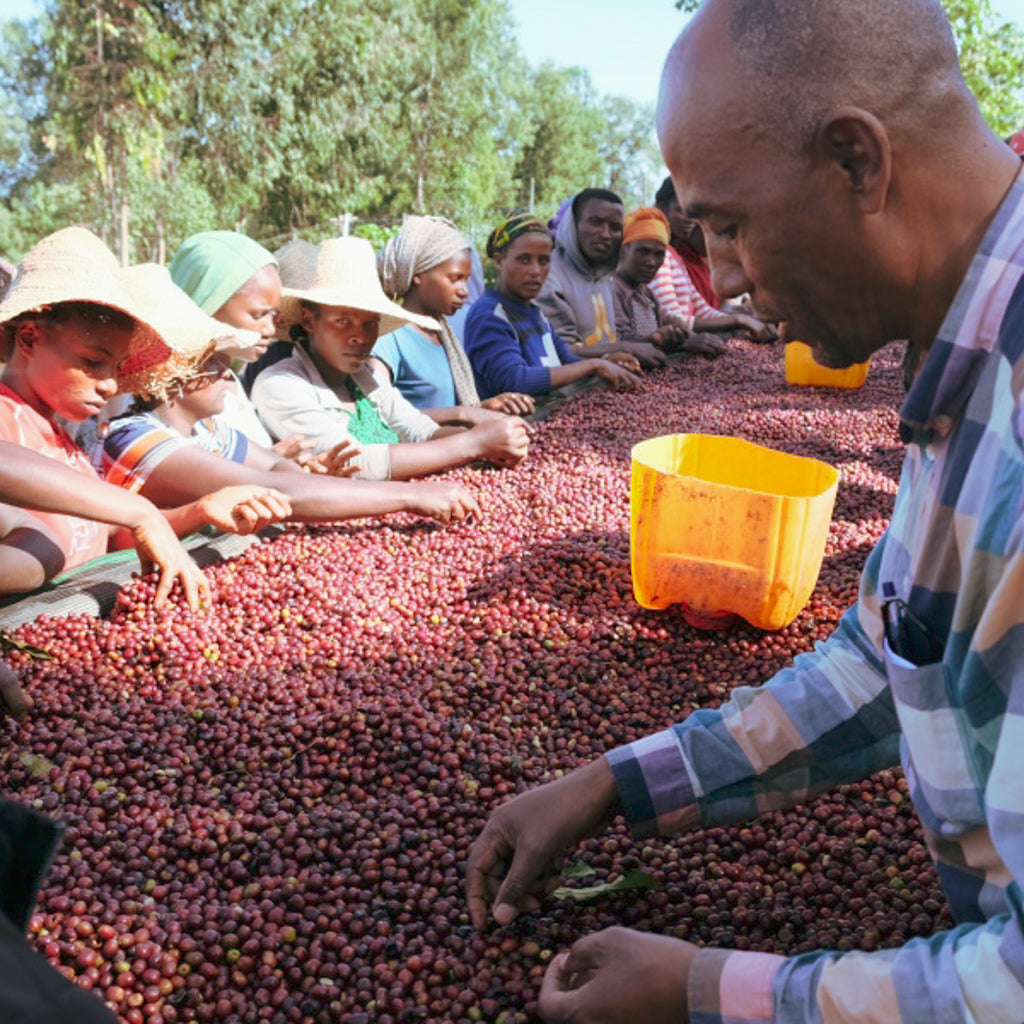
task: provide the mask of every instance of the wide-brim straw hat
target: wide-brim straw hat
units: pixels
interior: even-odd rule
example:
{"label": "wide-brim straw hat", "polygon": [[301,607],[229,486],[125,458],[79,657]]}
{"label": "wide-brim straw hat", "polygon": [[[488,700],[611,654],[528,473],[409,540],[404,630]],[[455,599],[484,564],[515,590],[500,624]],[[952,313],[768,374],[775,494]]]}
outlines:
{"label": "wide-brim straw hat", "polygon": [[159,331],[148,319],[146,310],[138,304],[127,284],[126,273],[114,255],[96,235],[83,227],[70,227],[58,231],[40,240],[23,258],[0,306],[0,354],[6,352],[9,340],[6,324],[24,314],[41,312],[63,303],[78,302],[99,305],[127,315],[135,324],[126,358],[118,369],[118,382],[123,391],[123,374],[139,373],[166,360],[171,353]]}
{"label": "wide-brim straw hat", "polygon": [[230,339],[242,347],[253,346],[259,339],[258,332],[238,329],[208,316],[172,279],[168,268],[155,264],[140,264],[131,267],[125,272],[129,288],[139,307],[145,310],[148,321],[160,332],[170,351],[166,360],[131,375],[122,386],[123,390],[139,395],[165,398],[174,383],[191,379],[201,370],[221,339]]}
{"label": "wide-brim straw hat", "polygon": [[279,308],[278,325],[286,331],[293,325],[301,322],[301,304],[303,300],[321,305],[345,307],[380,314],[379,334],[383,336],[407,324],[415,324],[430,330],[439,330],[439,325],[434,319],[409,312],[387,298],[378,278],[374,251],[369,240],[354,237],[328,238],[316,246],[299,238],[289,242],[274,254],[282,280],[282,298]]}

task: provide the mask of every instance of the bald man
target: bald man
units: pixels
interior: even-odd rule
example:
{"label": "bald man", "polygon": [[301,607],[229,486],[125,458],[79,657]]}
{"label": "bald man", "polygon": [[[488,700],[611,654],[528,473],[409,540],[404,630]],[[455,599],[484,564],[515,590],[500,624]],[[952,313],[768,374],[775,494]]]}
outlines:
{"label": "bald man", "polygon": [[867,561],[859,597],[829,641],[758,688],[739,687],[723,708],[694,713],[682,724],[618,750],[495,811],[470,854],[467,888],[473,921],[483,928],[488,911],[502,924],[539,903],[566,848],[619,812],[639,837],[736,822],[901,763],[958,926],[879,953],[821,951],[796,957],[710,949],[618,928],[585,937],[553,960],[543,984],[539,1010],[547,1022],[655,1024],[764,1022],[1020,1024],[1024,1016],[1024,455],[1024,181],[1019,158],[987,128],[960,75],[951,31],[939,3],[924,0],[708,0],[673,47],[664,72],[658,112],[660,143],[682,207],[705,230],[715,288],[724,298],[748,291],[758,317],[786,320],[822,362],[838,368],[862,361],[892,339],[907,338],[927,353],[900,412],[906,459],[890,528]]}

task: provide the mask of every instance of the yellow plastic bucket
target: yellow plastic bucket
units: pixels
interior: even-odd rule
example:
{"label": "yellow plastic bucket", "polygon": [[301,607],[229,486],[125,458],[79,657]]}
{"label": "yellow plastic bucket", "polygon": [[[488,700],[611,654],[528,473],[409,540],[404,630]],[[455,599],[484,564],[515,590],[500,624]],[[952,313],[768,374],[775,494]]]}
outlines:
{"label": "yellow plastic bucket", "polygon": [[796,341],[785,344],[784,365],[785,379],[788,384],[819,386],[854,389],[861,387],[865,383],[870,365],[870,360],[844,369],[834,369],[822,366],[814,359],[811,347],[803,342]]}
{"label": "yellow plastic bucket", "polygon": [[761,629],[779,629],[793,621],[809,599],[820,570],[838,483],[838,471],[823,462],[778,452],[738,438],[693,434],[654,437],[632,447],[631,514],[631,568],[635,598],[642,607],[659,610],[678,603],[692,625],[718,629],[737,614]]}

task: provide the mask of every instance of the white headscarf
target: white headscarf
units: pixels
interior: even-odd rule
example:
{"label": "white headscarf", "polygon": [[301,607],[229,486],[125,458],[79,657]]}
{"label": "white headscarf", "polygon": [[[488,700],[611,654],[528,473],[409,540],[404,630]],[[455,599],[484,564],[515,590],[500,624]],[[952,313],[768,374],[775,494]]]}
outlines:
{"label": "white headscarf", "polygon": [[[470,248],[470,243],[451,222],[441,217],[406,215],[399,232],[391,238],[377,257],[377,267],[382,286],[389,297],[399,302],[412,287],[413,277],[443,263]],[[473,372],[466,353],[450,328],[444,316],[433,314],[441,329],[439,334],[452,374],[457,401],[462,405],[477,406],[481,403],[476,390]]]}

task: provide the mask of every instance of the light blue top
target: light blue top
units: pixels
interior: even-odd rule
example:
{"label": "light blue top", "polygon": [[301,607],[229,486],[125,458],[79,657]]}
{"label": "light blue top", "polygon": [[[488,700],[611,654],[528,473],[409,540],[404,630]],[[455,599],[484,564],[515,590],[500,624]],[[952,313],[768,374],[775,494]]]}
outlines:
{"label": "light blue top", "polygon": [[457,406],[454,383],[446,352],[441,344],[434,344],[412,326],[406,325],[378,339],[372,354],[387,365],[391,372],[394,385],[405,399],[419,410],[446,408]]}

